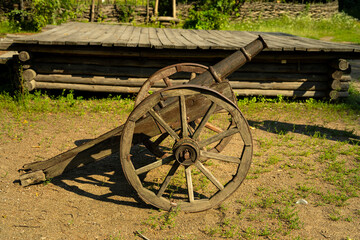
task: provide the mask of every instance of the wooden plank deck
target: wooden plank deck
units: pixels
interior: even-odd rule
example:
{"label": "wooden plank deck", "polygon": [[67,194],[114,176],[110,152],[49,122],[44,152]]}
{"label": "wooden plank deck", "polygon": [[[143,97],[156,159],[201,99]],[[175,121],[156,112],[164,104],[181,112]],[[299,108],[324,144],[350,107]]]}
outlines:
{"label": "wooden plank deck", "polygon": [[135,48],[174,49],[236,50],[237,50],[261,35],[267,43],[268,47],[265,51],[299,52],[346,53],[357,53],[354,58],[360,58],[360,45],[353,45],[328,42],[305,38],[283,33],[250,32],[232,31],[202,30],[196,30],[149,28],[145,28],[129,26],[100,24],[96,23],[67,23],[38,34],[21,37],[13,40],[14,44],[27,45],[52,45],[71,46],[75,45],[88,46],[120,47]]}

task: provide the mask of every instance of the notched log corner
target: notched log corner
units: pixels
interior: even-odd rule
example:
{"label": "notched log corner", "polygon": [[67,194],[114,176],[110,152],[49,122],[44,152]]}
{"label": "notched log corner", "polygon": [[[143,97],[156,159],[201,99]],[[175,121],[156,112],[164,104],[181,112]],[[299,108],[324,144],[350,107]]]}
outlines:
{"label": "notched log corner", "polygon": [[46,178],[44,172],[41,170],[36,170],[38,171],[30,172],[26,173],[21,175],[19,179],[21,184],[23,187],[38,183],[43,182],[47,179]]}

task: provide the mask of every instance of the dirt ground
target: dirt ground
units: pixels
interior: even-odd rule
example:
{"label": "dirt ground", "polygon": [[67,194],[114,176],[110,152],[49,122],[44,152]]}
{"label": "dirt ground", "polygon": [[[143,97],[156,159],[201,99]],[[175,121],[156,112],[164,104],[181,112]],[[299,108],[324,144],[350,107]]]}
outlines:
{"label": "dirt ground", "polygon": [[[52,179],[49,183],[23,187],[18,183],[19,175],[18,170],[26,163],[48,159],[75,146],[79,140],[91,139],[125,122],[127,114],[114,116],[101,112],[82,115],[59,113],[41,113],[28,119],[12,113],[1,114],[0,157],[0,239],[143,239],[133,233],[139,231],[149,239],[225,239],[225,235],[211,234],[209,229],[224,225],[224,219],[232,219],[239,222],[234,228],[245,233],[253,225],[271,229],[277,224],[272,220],[246,218],[239,220],[238,214],[241,209],[239,202],[246,198],[250,203],[259,188],[264,187],[271,189],[295,189],[299,183],[307,182],[311,177],[297,168],[290,173],[276,166],[257,178],[246,179],[240,188],[220,207],[197,213],[176,213],[171,224],[159,226],[164,212],[159,211],[139,200],[127,182],[122,171],[118,155],[113,155],[104,160],[65,174],[60,177]],[[293,230],[288,234],[277,234],[247,238],[282,239],[360,239],[360,197],[351,197],[341,209],[341,215],[353,216],[351,221],[335,221],[328,218],[333,208],[328,205],[317,205],[310,195],[308,205],[296,205],[295,208],[302,223],[302,228]],[[359,117],[350,123],[343,119],[323,119],[314,117],[314,113],[304,113],[296,119],[285,112],[280,116],[271,109],[264,109],[265,113],[258,116],[250,112],[245,112],[245,116],[249,119],[255,144],[254,164],[265,160],[257,154],[261,148],[261,140],[274,138],[276,134],[265,127],[256,127],[258,123],[270,121],[297,126],[315,126],[320,132],[329,130],[341,132],[353,129],[352,137],[360,137]],[[278,147],[274,146],[266,151],[266,157],[275,154],[281,150],[287,151],[285,146]],[[300,132],[291,133],[298,142],[306,141],[311,138]],[[305,161],[312,161],[318,155],[312,154]],[[254,216],[263,216],[259,209],[255,209]],[[328,139],[330,145],[338,139]],[[243,238],[229,235],[228,238]],[[331,190],[331,185],[324,186]],[[318,189],[322,183],[318,181]]]}
{"label": "dirt ground", "polygon": [[[246,199],[250,201],[260,187],[267,187],[271,189],[295,189],[298,183],[305,182],[310,176],[299,170],[294,170],[292,174],[278,167],[273,168],[268,172],[261,174],[259,178],[246,179],[240,188],[219,208],[215,208],[199,213],[179,213],[172,219],[173,223],[159,227],[163,213],[141,202],[128,184],[122,172],[118,156],[114,155],[106,159],[53,179],[47,184],[40,184],[27,187],[20,186],[17,180],[19,176],[18,169],[26,163],[47,159],[72,147],[80,140],[93,138],[125,121],[126,113],[115,117],[101,113],[90,113],[80,116],[62,113],[52,114],[45,113],[30,119],[18,119],[12,114],[2,117],[2,130],[7,132],[1,135],[0,156],[0,239],[143,239],[133,233],[138,230],[149,239],[223,239],[224,236],[210,234],[208,229],[224,224],[224,218],[237,219],[236,215],[241,209],[238,202]],[[357,196],[349,199],[340,214],[354,216],[351,221],[331,221],[328,216],[332,208],[328,205],[316,205],[314,199],[308,197],[309,204],[294,206],[303,225],[300,229],[292,230],[289,235],[279,235],[248,238],[281,239],[347,239],[360,239],[360,217],[351,213],[359,212],[360,200]],[[289,116],[275,117],[271,109],[267,109],[261,118],[248,113],[251,126],[256,126],[256,122],[264,122],[274,120],[300,126],[308,124],[310,116],[289,120]],[[252,132],[255,143],[255,165],[264,160],[256,154],[260,151],[260,139],[273,139],[275,133],[266,130],[266,128],[253,127]],[[346,125],[341,118],[324,124],[322,128],[343,131],[347,128],[354,128],[354,136],[360,136],[360,124]],[[245,218],[235,227],[246,232],[249,226],[256,225],[271,228],[277,224],[271,220],[264,222],[260,219],[254,220]],[[265,154],[272,154],[281,150],[285,146],[269,148]],[[300,133],[291,133],[303,142],[310,137]],[[314,120],[310,125],[321,126],[322,120]],[[11,122],[17,125],[11,129],[6,127],[7,123],[11,127]],[[255,212],[254,217],[264,215]],[[312,155],[306,160],[311,161]],[[229,237],[236,239],[241,237]]]}

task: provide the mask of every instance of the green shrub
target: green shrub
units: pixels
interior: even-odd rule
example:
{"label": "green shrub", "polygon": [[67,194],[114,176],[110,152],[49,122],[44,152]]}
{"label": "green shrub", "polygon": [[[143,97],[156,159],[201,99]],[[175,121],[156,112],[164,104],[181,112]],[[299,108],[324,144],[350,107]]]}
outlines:
{"label": "green shrub", "polygon": [[48,24],[58,24],[66,21],[70,18],[76,17],[76,12],[73,11],[74,8],[71,0],[32,0],[31,7],[27,10],[14,10],[9,13],[8,16],[9,21],[12,28],[18,31],[39,31],[43,27]]}
{"label": "green shrub", "polygon": [[119,17],[118,16],[118,21],[121,22],[131,22],[134,18],[134,14],[135,10],[133,6],[132,5],[128,5],[118,4],[116,7],[117,12]]}
{"label": "green shrub", "polygon": [[184,28],[201,29],[221,29],[225,24],[231,13],[237,10],[237,5],[242,1],[226,0],[217,1],[213,0],[201,0],[189,11],[189,15],[184,24]]}
{"label": "green shrub", "polygon": [[219,10],[213,9],[202,11],[197,11],[193,9],[192,8],[189,12],[189,16],[186,20],[184,24],[184,28],[191,29],[221,29],[225,24],[228,17],[228,15],[223,14],[218,11]]}

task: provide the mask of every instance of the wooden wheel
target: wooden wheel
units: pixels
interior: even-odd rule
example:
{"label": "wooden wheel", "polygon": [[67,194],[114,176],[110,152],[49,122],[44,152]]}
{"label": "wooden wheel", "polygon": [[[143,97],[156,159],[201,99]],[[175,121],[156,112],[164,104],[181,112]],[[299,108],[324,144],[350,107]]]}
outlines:
{"label": "wooden wheel", "polygon": [[[242,183],[250,167],[252,155],[252,139],[248,124],[238,108],[233,102],[217,92],[208,88],[192,85],[184,85],[163,89],[151,95],[139,104],[130,115],[124,126],[120,146],[120,157],[124,173],[129,182],[144,201],[159,208],[167,210],[178,207],[183,211],[194,212],[206,210],[219,204],[233,193]],[[218,133],[205,128],[205,123],[210,122],[216,126],[222,127],[224,118],[229,119],[232,123],[229,128],[222,132]],[[136,125],[140,122],[148,124],[157,129],[157,133],[148,138]],[[231,137],[231,141],[221,154],[212,150],[222,139]],[[173,98],[172,102],[165,108],[154,110],[157,104],[165,98]],[[157,154],[152,153],[143,144],[137,144],[139,139],[147,139],[147,145],[154,147],[158,150]],[[201,119],[195,130],[188,124],[196,119]]]}
{"label": "wooden wheel", "polygon": [[[177,84],[181,84],[186,83],[196,77],[196,74],[200,74],[207,70],[208,67],[200,64],[194,63],[177,63],[179,64],[174,64],[163,68],[159,70],[152,75],[145,81],[140,90],[135,100],[135,106],[136,106],[149,95],[150,88],[157,82],[164,81],[166,88]],[[173,83],[177,80],[171,80],[171,76],[175,76],[179,73],[189,73],[187,77],[188,79],[177,81],[179,83]]]}
{"label": "wooden wheel", "polygon": [[[170,87],[176,85],[184,84],[193,79],[199,74],[204,72],[209,69],[207,66],[195,63],[178,63],[165,67],[161,69],[156,72],[145,81],[140,90],[135,100],[135,107],[149,95],[150,88],[157,82],[163,81],[165,83],[166,87]],[[215,146],[212,151],[217,152],[221,152],[231,139],[229,136],[229,138],[225,138]],[[188,79],[184,81],[185,80],[171,80],[172,76],[173,76],[179,73],[188,73]],[[215,132],[221,132],[225,130],[217,127],[208,122],[205,127]],[[196,120],[190,123],[189,123],[191,127],[195,128],[199,121],[200,120]],[[157,108],[161,108],[167,105],[164,103],[164,101],[160,101]],[[147,148],[155,153],[156,150],[152,147],[146,143]],[[229,128],[229,126],[226,126],[225,129]],[[234,99],[235,102],[235,96]]]}

